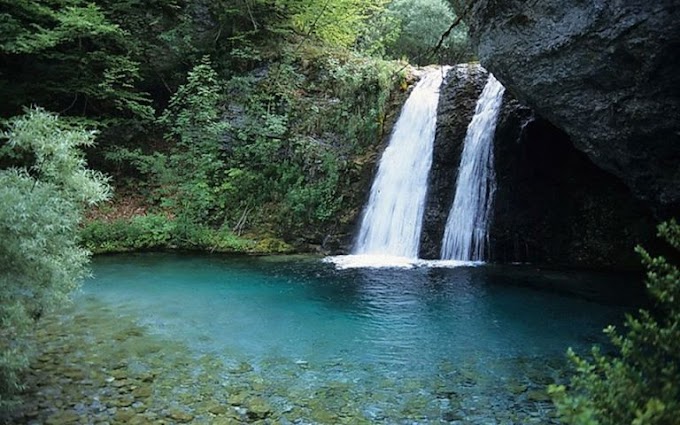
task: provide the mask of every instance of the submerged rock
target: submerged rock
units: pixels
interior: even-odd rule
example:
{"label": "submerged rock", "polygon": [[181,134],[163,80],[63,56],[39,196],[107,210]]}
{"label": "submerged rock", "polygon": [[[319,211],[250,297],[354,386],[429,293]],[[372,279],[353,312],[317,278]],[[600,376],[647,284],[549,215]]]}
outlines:
{"label": "submerged rock", "polygon": [[680,209],[680,81],[680,10],[677,0],[620,0],[608,2],[549,0],[540,1],[512,0],[480,0],[475,3],[467,20],[481,63],[501,81],[512,94],[569,135],[577,148],[583,152],[599,167],[622,179],[638,198],[649,201],[661,215],[677,214]]}
{"label": "submerged rock", "polygon": [[272,407],[270,405],[267,401],[260,397],[254,397],[248,401],[247,406],[247,414],[250,418],[257,419],[263,419],[271,415],[272,411]]}
{"label": "submerged rock", "polygon": [[61,411],[54,414],[48,417],[45,423],[48,425],[62,425],[78,423],[80,419],[80,415],[79,415],[74,411],[68,410],[70,411]]}
{"label": "submerged rock", "polygon": [[177,409],[173,409],[168,412],[168,417],[178,422],[179,422],[183,423],[192,421],[194,419],[194,415],[190,413],[183,410]]}

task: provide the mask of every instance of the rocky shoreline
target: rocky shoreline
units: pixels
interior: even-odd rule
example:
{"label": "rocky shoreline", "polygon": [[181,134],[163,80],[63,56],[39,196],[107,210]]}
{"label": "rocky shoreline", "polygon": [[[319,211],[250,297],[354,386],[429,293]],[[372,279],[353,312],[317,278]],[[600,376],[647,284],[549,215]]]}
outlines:
{"label": "rocky shoreline", "polygon": [[230,361],[218,356],[199,355],[183,344],[155,335],[137,323],[135,317],[116,311],[96,300],[79,298],[77,305],[41,320],[35,336],[39,352],[26,379],[27,389],[23,395],[24,405],[6,422],[25,425],[114,424],[260,424],[454,424],[477,423],[505,425],[556,423],[546,388],[549,383],[564,380],[564,358],[539,359],[513,358],[507,369],[521,369],[523,378],[499,377],[497,382],[491,382],[466,365],[442,364],[436,381],[389,376],[376,383],[369,370],[363,379],[341,362],[316,365],[282,359],[271,364]]}

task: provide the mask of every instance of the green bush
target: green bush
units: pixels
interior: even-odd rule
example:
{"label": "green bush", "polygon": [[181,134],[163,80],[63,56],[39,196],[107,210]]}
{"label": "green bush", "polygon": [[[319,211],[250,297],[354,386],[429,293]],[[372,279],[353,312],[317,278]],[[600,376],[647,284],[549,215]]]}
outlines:
{"label": "green bush", "polygon": [[163,248],[169,246],[175,229],[174,223],[161,215],[150,214],[129,219],[120,219],[109,222],[98,220],[94,220],[87,223],[80,232],[81,242],[85,247],[95,253],[114,252]]}
{"label": "green bush", "polygon": [[[640,310],[638,317],[629,315],[626,319],[627,333],[621,334],[612,325],[604,330],[619,353],[615,358],[605,356],[595,346],[592,351],[592,360],[585,360],[569,350],[568,355],[575,366],[577,372],[568,388],[562,385],[552,385],[550,390],[560,417],[566,424],[591,425],[665,425],[678,424],[680,420],[680,270],[663,257],[653,257],[646,251],[638,246],[643,264],[648,268],[646,286],[655,304],[653,311]],[[673,220],[659,226],[659,233],[675,250],[680,252],[680,226]]]}
{"label": "green bush", "polygon": [[160,214],[149,214],[142,216],[138,216],[110,221],[98,220],[89,221],[80,231],[81,243],[88,249],[96,253],[105,253],[141,250],[163,250],[170,249],[203,250],[221,252],[248,253],[270,253],[275,251],[259,248],[254,241],[235,235],[232,230],[225,227],[213,228],[193,222],[184,218],[172,219]]}
{"label": "green bush", "polygon": [[27,367],[32,350],[27,338],[35,321],[53,306],[63,304],[85,274],[89,253],[77,245],[77,233],[84,205],[102,201],[110,195],[104,176],[86,169],[85,162],[78,149],[92,144],[94,134],[82,130],[65,128],[55,116],[38,109],[31,109],[23,116],[11,120],[7,130],[0,135],[7,142],[1,152],[6,157],[23,158],[26,166],[0,170],[0,324],[0,409],[10,407],[15,401],[16,392],[22,389],[21,372]]}

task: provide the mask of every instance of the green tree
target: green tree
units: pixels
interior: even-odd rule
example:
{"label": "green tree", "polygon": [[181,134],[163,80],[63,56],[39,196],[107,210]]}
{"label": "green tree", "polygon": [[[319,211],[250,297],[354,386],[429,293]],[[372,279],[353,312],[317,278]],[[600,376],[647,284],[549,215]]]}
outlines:
{"label": "green tree", "polygon": [[440,50],[433,56],[433,50],[456,17],[450,6],[443,0],[395,0],[389,5],[388,12],[392,15],[394,24],[398,29],[398,36],[391,39],[386,45],[387,54],[394,58],[407,57],[411,62],[421,65],[425,65],[434,61],[445,64],[453,64],[472,59],[467,34],[467,28],[463,23],[459,24],[443,42]]}
{"label": "green tree", "polygon": [[348,47],[353,45],[358,37],[365,29],[370,17],[380,12],[388,2],[387,0],[278,0],[276,3],[279,9],[287,18],[287,23],[292,31],[305,36],[313,36],[331,45]]}
{"label": "green tree", "polygon": [[51,109],[74,115],[134,116],[149,119],[154,115],[149,105],[148,95],[135,87],[139,80],[139,64],[135,56],[136,49],[127,32],[112,22],[96,4],[83,0],[0,0],[0,90],[4,101],[0,111],[6,116],[18,114],[23,106],[39,104]]}
{"label": "green tree", "polygon": [[[568,388],[562,385],[551,386],[550,390],[561,418],[565,423],[583,425],[667,425],[679,423],[680,413],[680,270],[663,257],[653,257],[645,250],[638,247],[643,263],[647,268],[646,286],[656,306],[652,311],[640,310],[638,317],[626,316],[627,333],[621,334],[612,325],[604,330],[620,353],[615,357],[604,356],[595,346],[592,351],[593,360],[585,360],[569,350],[568,354],[577,371]],[[659,226],[659,236],[664,238],[676,251],[680,251],[680,225],[674,220]]]}
{"label": "green tree", "polygon": [[77,235],[84,205],[101,202],[109,196],[109,188],[104,176],[88,169],[78,149],[93,144],[93,133],[64,127],[55,116],[39,109],[30,109],[22,116],[11,120],[7,130],[0,134],[6,143],[0,151],[4,159],[11,157],[14,161],[31,163],[23,167],[14,167],[0,170],[0,324],[0,409],[12,405],[14,394],[22,388],[21,373],[28,365],[31,349],[27,337],[35,321],[53,306],[63,304],[85,274],[89,253],[78,246]]}
{"label": "green tree", "polygon": [[175,147],[168,160],[173,182],[178,191],[171,196],[177,211],[193,223],[205,223],[224,216],[214,209],[225,209],[225,198],[233,188],[229,183],[222,157],[226,132],[229,128],[228,123],[221,118],[222,87],[208,57],[204,57],[201,62],[188,73],[187,82],[179,88],[172,98],[160,121],[167,129],[166,138],[176,143]]}

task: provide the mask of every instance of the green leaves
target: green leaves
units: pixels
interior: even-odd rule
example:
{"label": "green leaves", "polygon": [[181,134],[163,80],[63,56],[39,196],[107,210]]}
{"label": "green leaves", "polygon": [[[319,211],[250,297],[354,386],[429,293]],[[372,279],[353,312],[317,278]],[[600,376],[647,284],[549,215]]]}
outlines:
{"label": "green leaves", "polygon": [[105,177],[88,169],[78,147],[92,145],[93,133],[65,126],[55,116],[38,109],[31,109],[23,116],[10,120],[8,128],[0,136],[8,141],[3,154],[10,152],[34,159],[25,167],[0,170],[0,321],[2,325],[0,332],[0,408],[7,407],[12,400],[12,395],[21,388],[20,372],[27,366],[31,348],[26,338],[32,322],[50,308],[66,301],[70,293],[85,275],[88,252],[77,245],[77,233],[84,204],[96,203],[109,198],[109,189]]}
{"label": "green leaves", "polygon": [[[619,352],[616,357],[603,356],[595,347],[592,352],[592,360],[582,359],[570,350],[568,354],[576,369],[576,375],[572,378],[570,387],[551,386],[550,390],[562,420],[569,424],[590,424],[613,425],[625,424],[644,425],[663,425],[675,423],[680,415],[680,304],[680,275],[677,266],[670,264],[665,257],[654,257],[639,246],[637,250],[648,270],[646,284],[655,305],[653,311],[640,310],[637,316],[626,316],[626,333],[620,333],[612,326],[606,327],[605,332]],[[676,250],[680,250],[680,227],[674,219],[659,226],[659,236],[665,239]]]}
{"label": "green leaves", "polygon": [[87,115],[90,107],[100,114],[108,110],[109,114],[121,115],[130,114],[139,118],[149,120],[153,114],[147,94],[135,87],[140,80],[138,60],[134,59],[129,52],[135,51],[135,43],[127,32],[111,21],[96,4],[82,0],[0,0],[0,51],[6,58],[0,65],[0,82],[6,102],[2,107],[2,113],[14,114],[20,107],[38,103],[51,109],[76,114]]}
{"label": "green leaves", "polygon": [[41,109],[28,109],[24,115],[9,120],[9,130],[0,133],[0,137],[7,139],[9,147],[16,152],[23,153],[29,153],[34,156],[35,160],[29,171],[36,176],[39,181],[53,185],[61,191],[71,199],[91,204],[97,203],[110,197],[107,179],[100,173],[87,169],[83,155],[78,149],[82,147],[91,146],[94,141],[95,132],[68,128],[59,122],[57,116],[48,113]]}
{"label": "green leaves", "polygon": [[182,85],[171,99],[169,107],[158,121],[167,127],[166,138],[176,141],[176,146],[168,158],[168,165],[173,171],[175,180],[170,183],[178,190],[173,196],[179,208],[176,212],[183,215],[189,220],[196,223],[213,222],[224,215],[214,209],[220,204],[219,199],[224,197],[231,187],[222,184],[225,165],[221,155],[223,148],[222,142],[230,125],[220,117],[220,102],[222,98],[222,88],[208,57],[204,57],[201,62],[189,72],[186,84]]}
{"label": "green leaves", "polygon": [[[432,50],[437,44],[444,33],[455,19],[455,15],[445,0],[395,0],[389,5],[388,12],[392,19],[389,25],[397,29],[396,35],[386,42],[386,51],[388,55],[394,58],[406,57],[413,63],[424,65],[434,62],[445,64],[454,64],[468,60],[472,57],[467,37],[467,28],[461,23],[444,42],[436,57],[432,54]],[[383,32],[388,31],[387,27]]]}

